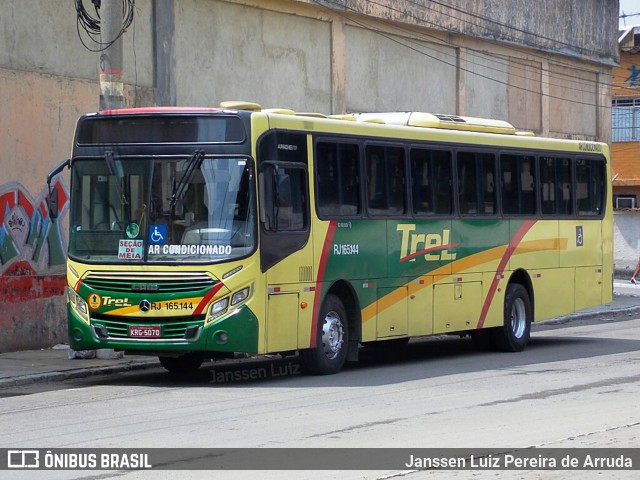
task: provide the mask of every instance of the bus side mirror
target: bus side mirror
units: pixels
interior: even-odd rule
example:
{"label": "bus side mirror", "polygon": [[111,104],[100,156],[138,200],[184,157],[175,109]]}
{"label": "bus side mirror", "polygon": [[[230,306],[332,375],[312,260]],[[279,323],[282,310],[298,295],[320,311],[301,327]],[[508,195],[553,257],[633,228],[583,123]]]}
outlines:
{"label": "bus side mirror", "polygon": [[54,187],[52,191],[50,184],[49,187],[49,192],[48,203],[49,215],[52,220],[55,220],[58,216],[58,189]]}
{"label": "bus side mirror", "polygon": [[47,175],[47,184],[49,193],[48,198],[48,203],[49,215],[52,220],[55,220],[58,216],[59,206],[58,189],[54,187],[52,190],[51,183],[53,178],[61,172],[64,168],[69,167],[70,163],[70,159],[67,159],[62,162],[53,170]]}

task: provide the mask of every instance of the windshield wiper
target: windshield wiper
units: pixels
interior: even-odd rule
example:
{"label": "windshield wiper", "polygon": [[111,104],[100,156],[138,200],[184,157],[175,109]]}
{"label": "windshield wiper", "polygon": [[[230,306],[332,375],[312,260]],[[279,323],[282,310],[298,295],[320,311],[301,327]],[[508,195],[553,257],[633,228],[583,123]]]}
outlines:
{"label": "windshield wiper", "polygon": [[205,154],[204,150],[196,150],[188,162],[185,170],[178,183],[174,183],[173,189],[170,201],[170,206],[174,207],[179,199],[184,195],[188,187],[191,177],[204,158]]}
{"label": "windshield wiper", "polygon": [[127,199],[122,190],[120,183],[121,179],[124,178],[124,173],[120,162],[116,163],[113,157],[113,152],[109,150],[105,152],[105,160],[107,164],[109,171],[110,175],[116,177],[117,179],[115,183],[118,198],[120,199],[122,205],[128,205],[129,203]]}

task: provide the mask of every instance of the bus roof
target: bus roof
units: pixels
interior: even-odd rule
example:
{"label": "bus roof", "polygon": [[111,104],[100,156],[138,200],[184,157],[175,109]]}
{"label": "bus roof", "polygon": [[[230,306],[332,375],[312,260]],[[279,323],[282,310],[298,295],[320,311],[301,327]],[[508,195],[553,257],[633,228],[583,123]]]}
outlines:
{"label": "bus roof", "polygon": [[225,108],[248,111],[312,117],[393,125],[416,127],[471,131],[475,132],[517,135],[534,135],[530,132],[520,132],[512,125],[506,121],[464,116],[418,112],[389,112],[367,113],[355,113],[340,115],[326,115],[319,113],[296,112],[289,109],[279,108],[263,109],[259,104],[239,101],[221,103],[221,108]]}
{"label": "bus roof", "polygon": [[273,113],[287,115],[303,116],[382,124],[470,131],[488,133],[496,133],[513,135],[524,133],[516,131],[515,127],[506,121],[453,115],[436,114],[421,112],[391,112],[369,113],[355,113],[340,115],[328,115],[311,112],[296,112],[290,109],[280,108],[263,109],[258,103],[239,101],[224,101],[218,108],[212,107],[190,107],[160,106],[111,109],[99,111],[99,115],[133,115],[156,114],[198,114],[217,113],[226,110]]}
{"label": "bus roof", "polygon": [[197,113],[216,113],[221,111],[221,108],[201,107],[186,107],[164,106],[155,106],[151,107],[124,108],[101,110],[98,114],[103,115],[126,115],[149,114],[161,114],[165,113],[170,114],[182,113],[186,114]]}

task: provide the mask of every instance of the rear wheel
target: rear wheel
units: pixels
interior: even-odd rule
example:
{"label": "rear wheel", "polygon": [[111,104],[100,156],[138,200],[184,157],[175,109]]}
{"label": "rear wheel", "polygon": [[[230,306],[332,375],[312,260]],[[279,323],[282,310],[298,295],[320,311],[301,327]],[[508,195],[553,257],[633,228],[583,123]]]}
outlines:
{"label": "rear wheel", "polygon": [[334,374],[340,371],[346,359],[349,340],[346,311],[342,302],[336,295],[329,294],[325,299],[321,308],[317,326],[316,347],[300,351],[300,361],[302,369],[306,373],[321,375]]}
{"label": "rear wheel", "polygon": [[503,326],[492,330],[493,341],[496,347],[500,350],[513,352],[522,351],[529,341],[532,318],[532,308],[528,293],[522,285],[518,284],[509,284],[505,295],[504,316],[504,322]]}
{"label": "rear wheel", "polygon": [[160,356],[159,361],[164,368],[170,372],[175,373],[187,373],[196,371],[202,364],[204,360],[202,355],[194,353],[190,353],[177,357],[170,357]]}

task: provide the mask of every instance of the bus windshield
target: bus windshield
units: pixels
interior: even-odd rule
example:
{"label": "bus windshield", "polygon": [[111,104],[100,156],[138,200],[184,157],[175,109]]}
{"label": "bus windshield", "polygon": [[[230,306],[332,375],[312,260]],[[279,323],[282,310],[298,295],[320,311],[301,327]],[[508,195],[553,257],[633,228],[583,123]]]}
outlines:
{"label": "bus windshield", "polygon": [[119,157],[108,151],[104,157],[75,158],[72,166],[69,255],[77,260],[117,263],[186,263],[217,262],[243,257],[250,254],[255,249],[256,225],[253,163],[250,158],[242,156],[231,157],[207,156],[199,150],[189,157]]}

